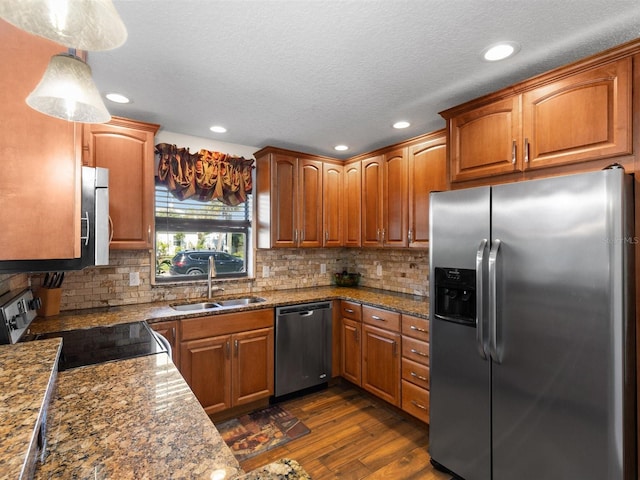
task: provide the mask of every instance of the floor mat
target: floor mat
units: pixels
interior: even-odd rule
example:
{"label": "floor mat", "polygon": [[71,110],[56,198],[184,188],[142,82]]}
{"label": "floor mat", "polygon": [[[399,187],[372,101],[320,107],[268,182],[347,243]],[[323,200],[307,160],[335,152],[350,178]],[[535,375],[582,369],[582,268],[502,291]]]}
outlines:
{"label": "floor mat", "polygon": [[300,420],[281,407],[276,405],[215,425],[222,437],[239,461],[247,459],[286,443],[309,433],[310,431]]}

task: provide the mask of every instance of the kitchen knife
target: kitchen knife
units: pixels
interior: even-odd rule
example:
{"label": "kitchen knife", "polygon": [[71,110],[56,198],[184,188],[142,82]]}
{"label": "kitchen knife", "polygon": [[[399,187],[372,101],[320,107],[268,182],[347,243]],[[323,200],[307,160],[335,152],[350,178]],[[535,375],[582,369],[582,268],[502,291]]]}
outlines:
{"label": "kitchen knife", "polygon": [[45,276],[42,284],[44,288],[49,288],[48,285],[50,275],[48,271]]}
{"label": "kitchen knife", "polygon": [[61,288],[61,286],[63,282],[65,273],[63,272],[62,271],[59,275],[57,283],[55,288]]}

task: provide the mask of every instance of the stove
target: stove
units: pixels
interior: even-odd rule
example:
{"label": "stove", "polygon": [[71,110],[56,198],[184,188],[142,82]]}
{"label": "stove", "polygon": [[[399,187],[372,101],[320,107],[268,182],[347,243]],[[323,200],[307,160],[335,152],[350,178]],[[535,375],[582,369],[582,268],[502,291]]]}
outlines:
{"label": "stove", "polygon": [[0,296],[0,344],[14,344],[18,342],[28,328],[30,324],[37,315],[36,310],[41,307],[41,302],[39,298],[34,298],[31,289],[25,289],[23,290],[14,290]]}
{"label": "stove", "polygon": [[58,366],[60,371],[112,361],[161,353],[169,353],[163,341],[157,335],[144,321],[135,322],[66,331],[38,334],[32,336],[27,340],[38,340],[48,338],[61,337],[63,341],[61,354]]}

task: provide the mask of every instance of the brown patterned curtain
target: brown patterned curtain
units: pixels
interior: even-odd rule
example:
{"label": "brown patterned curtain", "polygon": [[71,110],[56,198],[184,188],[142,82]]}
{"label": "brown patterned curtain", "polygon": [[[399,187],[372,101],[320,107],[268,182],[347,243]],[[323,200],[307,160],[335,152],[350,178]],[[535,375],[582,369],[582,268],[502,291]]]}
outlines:
{"label": "brown patterned curtain", "polygon": [[224,153],[211,151],[203,149],[197,154],[191,154],[188,148],[179,148],[172,144],[162,143],[155,146],[155,152],[160,155],[157,177],[161,183],[165,184],[174,196],[181,200],[193,197],[200,201],[206,202],[215,199],[227,205],[234,206],[245,202],[247,196],[252,190],[252,172],[254,160],[241,157],[234,157]]}

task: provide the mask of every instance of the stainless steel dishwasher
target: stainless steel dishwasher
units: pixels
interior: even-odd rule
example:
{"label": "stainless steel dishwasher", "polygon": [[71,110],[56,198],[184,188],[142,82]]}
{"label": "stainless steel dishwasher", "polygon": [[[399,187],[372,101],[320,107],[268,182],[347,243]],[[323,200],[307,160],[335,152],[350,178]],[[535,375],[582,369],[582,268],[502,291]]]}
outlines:
{"label": "stainless steel dishwasher", "polygon": [[276,308],[275,347],[275,397],[279,397],[312,387],[328,383],[331,374],[332,338],[332,313],[331,302],[317,302]]}

